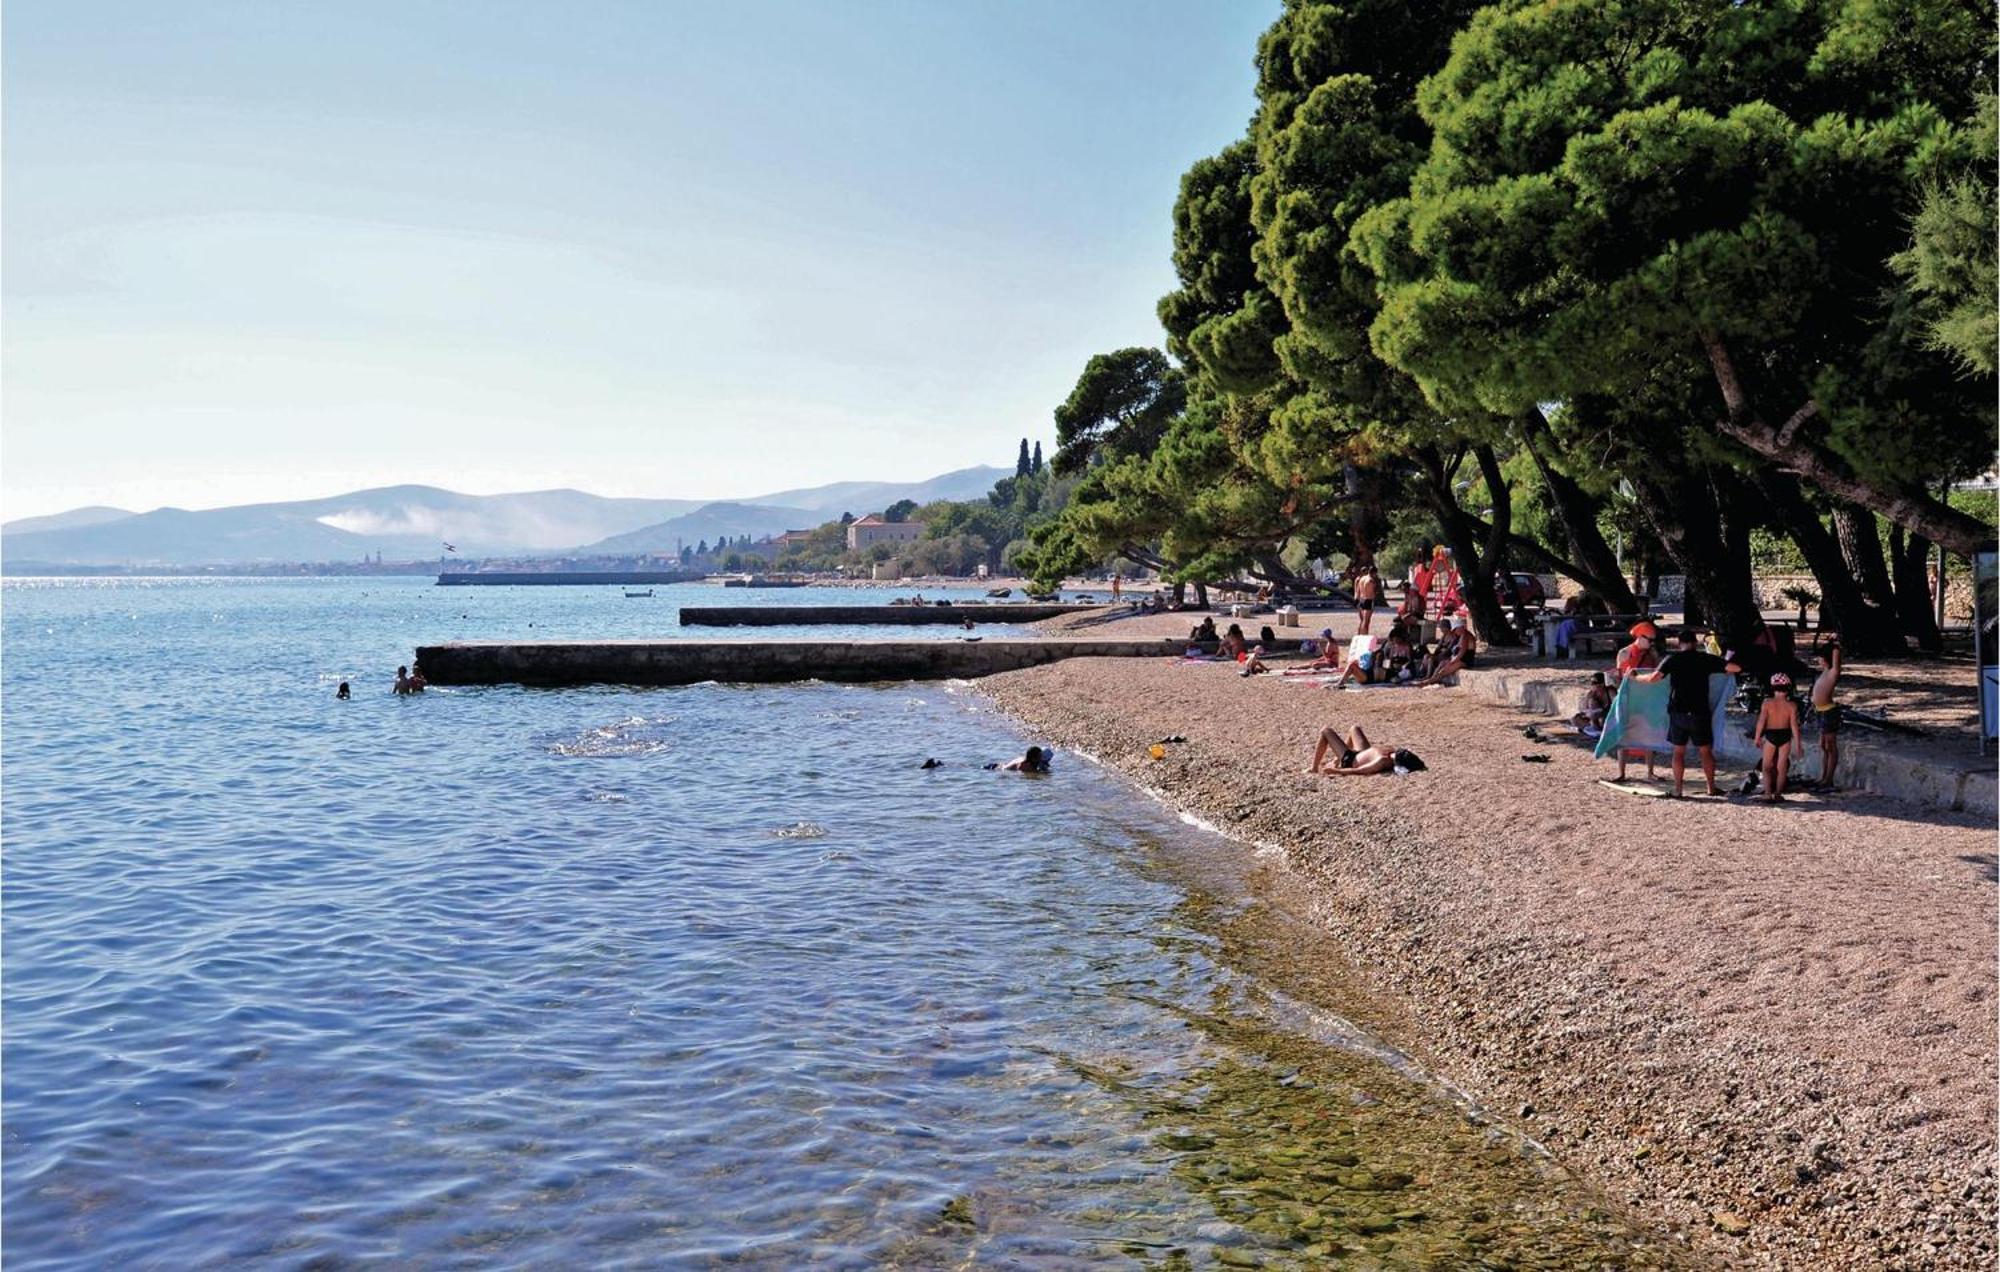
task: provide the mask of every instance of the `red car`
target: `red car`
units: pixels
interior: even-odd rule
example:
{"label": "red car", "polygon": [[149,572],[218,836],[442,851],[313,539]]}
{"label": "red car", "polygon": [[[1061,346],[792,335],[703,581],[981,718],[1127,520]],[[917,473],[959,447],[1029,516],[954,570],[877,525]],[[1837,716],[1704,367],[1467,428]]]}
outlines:
{"label": "red car", "polygon": [[[1526,605],[1537,606],[1546,604],[1546,593],[1538,577],[1532,574],[1515,572],[1511,576],[1514,586],[1518,591],[1521,602]],[[1513,604],[1504,578],[1496,573],[1494,586],[1497,599],[1503,605]]]}

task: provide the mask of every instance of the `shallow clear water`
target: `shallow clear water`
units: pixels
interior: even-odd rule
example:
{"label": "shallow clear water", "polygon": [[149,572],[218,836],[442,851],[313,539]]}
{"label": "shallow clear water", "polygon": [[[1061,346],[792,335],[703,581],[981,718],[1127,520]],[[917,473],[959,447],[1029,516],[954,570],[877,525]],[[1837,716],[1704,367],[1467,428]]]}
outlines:
{"label": "shallow clear water", "polygon": [[631,603],[597,589],[446,589],[383,580],[10,582],[4,586],[4,1256],[21,1268],[380,1260],[433,1266],[1190,1265],[1255,1258],[1304,1267],[1341,1255],[1360,1266],[1630,1265],[1663,1257],[1602,1203],[1296,996],[1301,934],[1261,904],[1246,850],[1182,823],[1111,776],[1069,756],[1045,779],[981,771],[1027,741],[971,694],[947,685],[438,690],[397,700],[385,676],[420,641],[483,636],[651,634]]}

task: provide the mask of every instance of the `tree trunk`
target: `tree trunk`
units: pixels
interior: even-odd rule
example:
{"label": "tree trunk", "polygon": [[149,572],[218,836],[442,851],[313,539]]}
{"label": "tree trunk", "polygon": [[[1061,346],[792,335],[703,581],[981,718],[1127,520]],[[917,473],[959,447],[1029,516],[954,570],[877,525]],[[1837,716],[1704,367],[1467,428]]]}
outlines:
{"label": "tree trunk", "polygon": [[[1511,501],[1497,460],[1490,447],[1483,444],[1472,449],[1494,501],[1492,523],[1482,523],[1464,513],[1451,486],[1458,464],[1448,462],[1435,448],[1426,447],[1417,453],[1426,477],[1426,489],[1460,571],[1460,593],[1470,616],[1470,626],[1476,639],[1487,645],[1518,645],[1519,638],[1493,588],[1494,571],[1503,567],[1511,530]],[[1483,537],[1475,535],[1483,527]]]}
{"label": "tree trunk", "polygon": [[1206,609],[1211,608],[1206,584],[1202,582],[1195,582],[1194,586],[1196,595],[1196,603],[1199,608]]}
{"label": "tree trunk", "polygon": [[1704,474],[1691,470],[1680,452],[1663,450],[1625,475],[1635,489],[1640,515],[1686,582],[1685,608],[1690,623],[1705,623],[1729,640],[1746,638],[1760,617],[1752,595],[1747,556],[1736,552],[1723,533],[1723,511],[1715,488]]}
{"label": "tree trunk", "polygon": [[[1920,535],[1906,535],[1901,525],[1890,528],[1890,544],[1894,575],[1894,609],[1903,632],[1916,640],[1918,647],[1927,653],[1942,652],[1942,635],[1936,619],[1929,588],[1926,558],[1932,545]],[[1943,582],[1940,578],[1938,594],[1942,596]]]}
{"label": "tree trunk", "polygon": [[1806,501],[1796,479],[1768,469],[1756,473],[1752,479],[1777,522],[1785,528],[1806,559],[1820,590],[1822,618],[1839,632],[1848,654],[1864,657],[1899,655],[1908,652],[1891,614],[1869,605],[1848,568],[1838,540],[1820,521],[1817,511]]}
{"label": "tree trunk", "polygon": [[1523,444],[1534,462],[1569,547],[1569,555],[1589,577],[1584,585],[1608,602],[1614,612],[1634,612],[1639,606],[1625,579],[1615,553],[1605,541],[1596,521],[1601,502],[1553,465],[1544,456],[1542,447],[1554,445],[1546,419],[1537,407],[1522,418]]}
{"label": "tree trunk", "polygon": [[1842,557],[1866,600],[1875,607],[1886,610],[1894,608],[1895,598],[1874,514],[1851,503],[1835,502],[1832,518]]}
{"label": "tree trunk", "polygon": [[1835,497],[1855,503],[1969,558],[1974,552],[1991,549],[1995,534],[1982,522],[1923,491],[1855,476],[1834,453],[1799,436],[1802,430],[1818,416],[1819,404],[1809,399],[1783,425],[1772,427],[1748,396],[1726,345],[1716,335],[1704,333],[1701,338],[1728,412],[1717,424],[1724,433]]}
{"label": "tree trunk", "polygon": [[1384,475],[1378,468],[1364,469],[1352,463],[1344,465],[1345,489],[1350,500],[1349,527],[1353,564],[1374,563],[1376,549],[1386,536],[1389,523]]}

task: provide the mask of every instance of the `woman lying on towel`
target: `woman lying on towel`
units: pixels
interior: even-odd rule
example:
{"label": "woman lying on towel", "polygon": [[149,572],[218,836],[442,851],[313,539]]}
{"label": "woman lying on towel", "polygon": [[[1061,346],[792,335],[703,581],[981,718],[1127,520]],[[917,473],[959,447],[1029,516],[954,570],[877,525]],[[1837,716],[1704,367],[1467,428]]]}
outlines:
{"label": "woman lying on towel", "polygon": [[[1359,776],[1385,774],[1394,771],[1421,772],[1427,767],[1416,755],[1406,749],[1384,744],[1371,744],[1362,728],[1357,725],[1343,735],[1330,726],[1323,731],[1318,740],[1309,772],[1316,775],[1335,776]],[[1337,763],[1332,767],[1323,767],[1329,752],[1337,754]]]}

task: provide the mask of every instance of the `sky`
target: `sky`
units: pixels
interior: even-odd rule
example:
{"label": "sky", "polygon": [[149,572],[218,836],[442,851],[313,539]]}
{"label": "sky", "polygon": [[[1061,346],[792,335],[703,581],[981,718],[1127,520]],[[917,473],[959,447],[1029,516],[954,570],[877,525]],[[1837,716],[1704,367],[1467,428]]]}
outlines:
{"label": "sky", "polygon": [[604,494],[718,499],[838,480],[915,480],[977,463],[1010,464],[1024,434],[1054,448],[1052,413],[1092,353],[1163,340],[1153,306],[1172,287],[1170,210],[1182,171],[1242,135],[1254,103],[1254,47],[1278,0],[593,1],[588,3],[9,0],[4,10],[0,350],[0,509],[8,519],[87,505],[213,507],[414,481],[477,494],[568,486]]}

